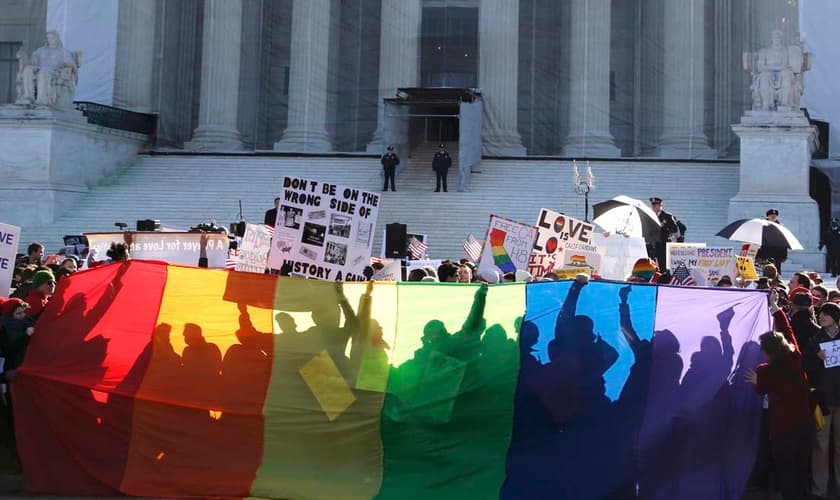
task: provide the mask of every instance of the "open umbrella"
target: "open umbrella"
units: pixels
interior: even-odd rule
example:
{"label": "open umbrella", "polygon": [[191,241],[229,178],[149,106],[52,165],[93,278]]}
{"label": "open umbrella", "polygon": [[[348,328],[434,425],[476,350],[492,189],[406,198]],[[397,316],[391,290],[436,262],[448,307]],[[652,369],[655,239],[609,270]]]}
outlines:
{"label": "open umbrella", "polygon": [[794,250],[803,250],[803,246],[789,229],[778,223],[765,219],[754,218],[734,221],[718,232],[717,235],[731,240],[752,243],[758,245],[788,248]]}
{"label": "open umbrella", "polygon": [[621,194],[609,200],[594,204],[593,209],[595,217],[593,221],[605,230],[613,233],[644,238],[650,240],[656,239],[660,230],[660,223],[657,215],[645,202]]}

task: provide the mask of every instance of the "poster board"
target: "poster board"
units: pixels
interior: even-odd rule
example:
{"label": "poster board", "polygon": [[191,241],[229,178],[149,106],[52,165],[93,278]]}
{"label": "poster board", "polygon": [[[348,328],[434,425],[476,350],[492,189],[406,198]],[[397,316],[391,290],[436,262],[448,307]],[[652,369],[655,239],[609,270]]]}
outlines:
{"label": "poster board", "polygon": [[268,262],[270,268],[288,272],[292,275],[330,281],[364,281],[363,269],[369,265],[374,231],[377,219],[380,200],[379,193],[321,181],[296,177],[285,177]]}
{"label": "poster board", "polygon": [[18,252],[21,228],[16,226],[0,223],[0,297],[8,297],[10,292],[12,278],[14,270],[17,252]]}
{"label": "poster board", "polygon": [[840,340],[833,341],[820,343],[821,350],[824,351],[826,356],[824,362],[826,368],[831,368],[840,366]]}
{"label": "poster board", "polygon": [[271,239],[273,231],[270,227],[260,224],[246,224],[246,228],[238,249],[238,253],[235,268],[236,271],[245,272],[264,273],[268,265],[268,254],[271,247]]}
{"label": "poster board", "polygon": [[402,281],[401,270],[402,267],[400,259],[384,259],[381,263],[385,266],[375,273],[371,278],[372,281],[390,281],[397,282]]}
{"label": "poster board", "polygon": [[108,251],[112,242],[122,243],[130,241],[129,250],[132,259],[158,260],[170,263],[191,266],[197,266],[200,257],[202,234],[207,236],[206,253],[209,268],[223,269],[228,256],[229,240],[226,234],[220,233],[178,232],[155,232],[86,233],[91,251],[95,249],[97,253],[96,260],[106,260]]}
{"label": "poster board", "polygon": [[[684,255],[686,250],[690,254],[691,252],[685,249],[700,248],[706,247],[706,243],[690,243],[666,242],[666,269],[674,270],[680,263],[684,263],[685,258]],[[672,252],[674,257],[672,259]]]}
{"label": "poster board", "polygon": [[519,270],[527,270],[531,253],[537,236],[537,228],[533,226],[491,214],[484,245],[478,267],[478,274],[488,270],[495,270],[502,275]]}
{"label": "poster board", "polygon": [[558,268],[566,266],[579,267],[587,267],[592,272],[596,273],[600,270],[603,254],[596,245],[594,239],[595,232],[593,224],[548,209],[542,208],[539,214],[536,225],[538,233],[534,246],[529,259],[527,271],[534,277],[540,277]]}
{"label": "poster board", "polygon": [[728,247],[715,247],[696,246],[692,247],[677,247],[671,253],[671,265],[675,267],[683,263],[687,267],[698,286],[715,286],[720,277],[726,275],[733,279],[737,274],[735,249]]}
{"label": "poster board", "polygon": [[645,240],[640,237],[632,237],[615,234],[604,235],[596,232],[593,239],[598,248],[603,254],[598,274],[604,279],[622,281],[631,275],[634,264],[639,259],[648,257]]}

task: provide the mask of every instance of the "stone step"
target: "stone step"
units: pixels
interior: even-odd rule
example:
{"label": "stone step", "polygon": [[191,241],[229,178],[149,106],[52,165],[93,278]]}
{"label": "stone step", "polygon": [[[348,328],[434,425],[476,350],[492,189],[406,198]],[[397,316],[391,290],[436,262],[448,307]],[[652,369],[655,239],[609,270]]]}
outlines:
{"label": "stone step", "polygon": [[[327,158],[301,158],[258,156],[139,155],[136,162],[111,180],[110,184],[93,188],[84,200],[53,224],[36,228],[23,228],[23,242],[43,241],[51,252],[61,246],[63,234],[115,230],[114,222],[127,222],[131,228],[137,219],[159,219],[164,226],[184,228],[212,219],[225,225],[237,219],[241,199],[245,220],[261,222],[265,210],[271,207],[273,198],[281,193],[282,178],[287,175],[326,180],[363,189],[378,190],[381,186],[381,166],[375,157]],[[461,244],[469,232],[483,240],[489,214],[493,213],[534,224],[539,208],[546,207],[580,218],[584,217],[584,199],[574,194],[571,162],[556,160],[483,160],[472,176],[468,192],[433,193],[434,177],[430,160],[424,165],[409,164],[397,178],[398,193],[384,192],[374,249],[378,253],[384,224],[392,222],[406,223],[412,232],[429,234],[431,246],[429,253],[433,258],[461,258]],[[727,243],[713,234],[727,224],[728,200],[737,192],[738,168],[734,163],[663,163],[638,161],[592,162],[595,185],[590,196],[590,216],[592,203],[623,194],[642,199],[655,195],[665,199],[666,208],[676,214],[688,227],[689,240],[716,244]],[[450,172],[450,184],[457,182],[457,174]]]}

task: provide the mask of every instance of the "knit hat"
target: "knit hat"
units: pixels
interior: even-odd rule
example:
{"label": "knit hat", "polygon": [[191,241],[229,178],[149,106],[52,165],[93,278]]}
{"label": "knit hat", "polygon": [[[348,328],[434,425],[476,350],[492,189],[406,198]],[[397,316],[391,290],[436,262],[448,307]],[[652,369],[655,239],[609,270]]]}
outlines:
{"label": "knit hat", "polygon": [[11,298],[4,301],[0,306],[0,313],[4,316],[11,316],[18,307],[24,306],[28,309],[28,304],[19,298]]}
{"label": "knit hat", "polygon": [[43,270],[36,272],[34,276],[33,275],[32,286],[33,288],[37,288],[47,282],[51,281],[55,281],[55,276],[51,271],[47,270]]}
{"label": "knit hat", "polygon": [[649,282],[653,279],[654,275],[657,271],[656,264],[650,259],[646,258],[642,258],[637,260],[633,267],[631,276]]}
{"label": "knit hat", "polygon": [[840,305],[833,303],[829,302],[822,305],[820,309],[820,314],[824,314],[828,315],[833,318],[836,322],[840,323]]}

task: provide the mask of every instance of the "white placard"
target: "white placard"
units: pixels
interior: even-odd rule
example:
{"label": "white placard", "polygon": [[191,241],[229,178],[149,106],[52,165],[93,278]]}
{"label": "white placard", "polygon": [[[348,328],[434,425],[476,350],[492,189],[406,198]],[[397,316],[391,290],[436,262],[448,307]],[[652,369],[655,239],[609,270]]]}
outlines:
{"label": "white placard", "polygon": [[271,247],[271,240],[273,232],[270,227],[260,224],[246,224],[246,228],[239,247],[239,252],[234,270],[242,272],[264,273],[268,265],[268,254]]}
{"label": "white placard", "polygon": [[363,270],[369,265],[374,228],[376,224],[380,199],[379,193],[360,190],[355,188],[314,180],[295,177],[285,177],[269,259],[269,267],[288,272],[293,275],[330,281],[365,281]]}
{"label": "white placard", "polygon": [[603,254],[596,245],[593,238],[594,234],[594,225],[551,210],[543,208],[540,212],[536,226],[538,231],[537,239],[529,259],[528,272],[535,277],[540,277],[556,269],[564,267],[587,267],[587,273],[592,272],[599,273]]}
{"label": "white placard", "polygon": [[840,366],[840,340],[833,341],[820,343],[821,350],[825,352],[826,357],[824,363],[826,368],[830,368]]}
{"label": "white placard", "polygon": [[480,261],[478,267],[479,274],[486,270],[492,269],[504,274],[518,270],[527,270],[531,253],[537,236],[537,231],[535,227],[491,214]]}
{"label": "white placard", "polygon": [[685,263],[685,259],[686,255],[691,256],[695,254],[689,249],[698,248],[702,248],[706,247],[706,243],[690,243],[670,242],[666,242],[666,269],[674,270],[680,263]]}
{"label": "white placard", "polygon": [[685,265],[690,271],[698,286],[715,286],[720,278],[725,274],[733,279],[737,276],[736,253],[732,247],[680,247],[671,249],[671,265],[675,268],[681,264]]}
{"label": "white placard", "polygon": [[11,282],[15,265],[16,256],[18,251],[21,228],[16,226],[0,223],[0,297],[8,297],[10,292]]}
{"label": "white placard", "polygon": [[401,270],[401,261],[398,259],[384,259],[382,262],[384,267],[375,273],[371,278],[372,281],[393,281],[397,282],[402,281]]}

